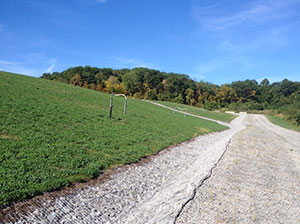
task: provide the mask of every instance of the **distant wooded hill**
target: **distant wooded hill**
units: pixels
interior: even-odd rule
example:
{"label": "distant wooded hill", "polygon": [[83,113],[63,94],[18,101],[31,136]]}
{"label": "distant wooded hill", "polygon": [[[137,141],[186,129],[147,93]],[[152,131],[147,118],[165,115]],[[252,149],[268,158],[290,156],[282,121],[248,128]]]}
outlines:
{"label": "distant wooded hill", "polygon": [[155,100],[169,101],[197,106],[212,110],[222,108],[241,111],[254,110],[275,109],[282,113],[286,114],[288,118],[300,124],[300,82],[295,82],[285,79],[280,82],[275,82],[271,84],[268,79],[264,79],[259,83],[255,80],[249,80],[232,82],[231,84],[217,85],[203,81],[197,82],[183,74],[167,73],[156,70],[145,68],[122,69],[118,70],[107,68],[101,68],[86,66],[79,66],[70,68],[62,72],[44,73],[41,78],[59,81],[82,87],[93,89],[98,91],[110,93],[112,92],[119,93],[123,93],[136,98],[141,98]]}

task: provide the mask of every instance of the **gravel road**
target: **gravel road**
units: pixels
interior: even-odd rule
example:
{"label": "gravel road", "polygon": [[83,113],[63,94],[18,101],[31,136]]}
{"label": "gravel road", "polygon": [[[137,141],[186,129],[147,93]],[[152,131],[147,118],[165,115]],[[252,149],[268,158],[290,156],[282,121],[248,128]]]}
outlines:
{"label": "gravel road", "polygon": [[296,223],[300,221],[299,211],[300,205],[300,166],[300,134],[272,125],[264,116],[254,115],[241,115],[230,123],[230,129],[222,132],[209,134],[197,137],[193,140],[165,150],[143,162],[118,168],[105,180],[94,181],[79,188],[73,188],[65,194],[59,194],[54,197],[38,197],[32,205],[28,204],[25,211],[8,210],[4,218],[5,223],[176,223],[277,223]]}
{"label": "gravel road", "polygon": [[236,134],[233,138],[226,153],[213,171],[212,175],[197,191],[195,198],[187,204],[178,218],[176,223],[267,223],[292,223],[290,224],[300,223],[300,133],[281,128],[272,124],[263,115],[249,115],[246,120],[250,125],[244,130]]}

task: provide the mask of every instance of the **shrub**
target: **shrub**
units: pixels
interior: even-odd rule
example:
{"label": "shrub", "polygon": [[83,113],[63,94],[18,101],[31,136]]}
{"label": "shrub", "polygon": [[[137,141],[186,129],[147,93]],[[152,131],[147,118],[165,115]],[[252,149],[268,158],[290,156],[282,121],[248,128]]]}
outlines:
{"label": "shrub", "polygon": [[297,113],[295,116],[295,121],[296,121],[298,126],[300,126],[300,113]]}

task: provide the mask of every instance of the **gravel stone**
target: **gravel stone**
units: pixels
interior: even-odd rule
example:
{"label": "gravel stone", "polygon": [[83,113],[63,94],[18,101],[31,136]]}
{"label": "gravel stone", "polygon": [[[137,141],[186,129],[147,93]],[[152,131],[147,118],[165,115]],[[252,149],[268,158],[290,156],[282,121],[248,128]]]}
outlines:
{"label": "gravel stone", "polygon": [[198,189],[194,199],[187,204],[177,219],[176,223],[258,223],[300,223],[300,133],[282,128],[271,123],[263,115],[249,115],[246,120],[250,125],[244,130],[236,134],[233,138],[225,154],[214,170],[211,177]]}

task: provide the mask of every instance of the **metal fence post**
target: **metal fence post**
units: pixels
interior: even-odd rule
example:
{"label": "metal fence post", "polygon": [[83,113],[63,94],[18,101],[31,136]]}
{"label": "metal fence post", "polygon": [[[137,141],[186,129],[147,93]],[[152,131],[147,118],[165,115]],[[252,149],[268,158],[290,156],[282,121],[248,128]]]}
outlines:
{"label": "metal fence post", "polygon": [[124,116],[126,116],[127,112],[127,97],[125,97],[124,110]]}
{"label": "metal fence post", "polygon": [[113,95],[115,94],[111,94],[110,101],[110,108],[109,117],[111,120],[112,115],[113,105]]}

